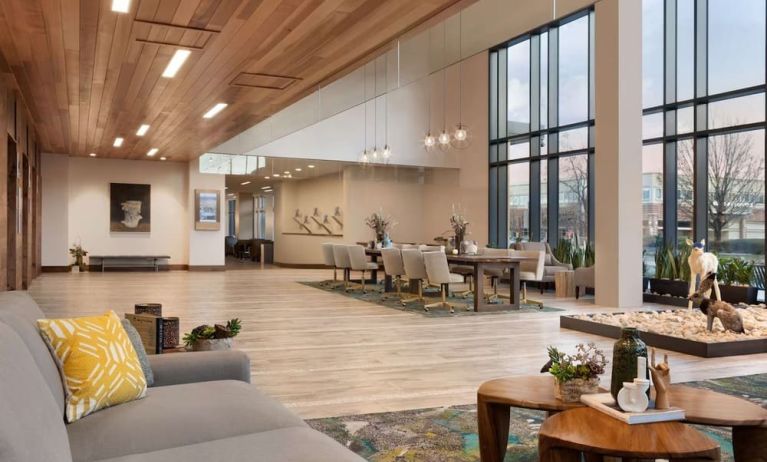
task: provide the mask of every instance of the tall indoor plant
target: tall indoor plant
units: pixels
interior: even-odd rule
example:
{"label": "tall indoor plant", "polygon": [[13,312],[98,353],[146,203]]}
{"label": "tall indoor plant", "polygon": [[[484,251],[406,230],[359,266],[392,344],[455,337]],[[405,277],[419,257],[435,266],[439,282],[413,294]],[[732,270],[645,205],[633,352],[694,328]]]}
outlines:
{"label": "tall indoor plant", "polygon": [[386,243],[390,242],[389,235],[390,230],[397,224],[392,218],[393,217],[384,214],[383,210],[375,212],[365,219],[365,224],[374,231],[376,243],[379,243],[386,247]]}
{"label": "tall indoor plant", "polygon": [[75,262],[71,266],[76,269],[80,272],[84,272],[86,269],[86,265],[83,258],[89,254],[82,246],[80,242],[76,242],[69,250],[70,255],[74,256]]}

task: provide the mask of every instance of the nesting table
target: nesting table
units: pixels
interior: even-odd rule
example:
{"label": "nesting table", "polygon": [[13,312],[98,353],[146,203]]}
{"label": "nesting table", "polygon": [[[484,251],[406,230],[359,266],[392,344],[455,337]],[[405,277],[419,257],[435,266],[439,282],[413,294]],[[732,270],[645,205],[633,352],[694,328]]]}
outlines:
{"label": "nesting table", "polygon": [[[550,416],[565,411],[584,408],[582,403],[563,403],[554,397],[554,383],[552,375],[508,377],[487,381],[480,386],[477,397],[480,449],[482,462],[502,462],[506,451],[509,429],[510,407],[516,407],[546,411]],[[671,385],[670,392],[672,405],[685,409],[686,423],[733,427],[733,449],[736,462],[767,462],[767,410],[755,404],[740,398],[708,390],[682,385]],[[611,426],[625,425],[613,419],[610,419]],[[580,428],[580,432],[589,433],[583,428],[595,428],[589,424]],[[713,460],[710,454],[697,460]],[[688,456],[680,456],[683,461]]]}

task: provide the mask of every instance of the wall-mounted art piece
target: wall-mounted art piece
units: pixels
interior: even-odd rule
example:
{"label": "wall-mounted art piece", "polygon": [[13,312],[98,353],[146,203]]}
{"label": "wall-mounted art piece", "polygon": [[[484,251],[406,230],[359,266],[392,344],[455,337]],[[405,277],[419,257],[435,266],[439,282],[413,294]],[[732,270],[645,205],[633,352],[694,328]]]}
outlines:
{"label": "wall-mounted art piece", "polygon": [[151,186],[147,184],[110,183],[110,231],[115,232],[142,232],[146,233],[151,231]]}
{"label": "wall-mounted art piece", "polygon": [[296,209],[292,217],[293,221],[297,226],[297,232],[288,232],[282,234],[305,235],[319,235],[339,237],[343,236],[343,222],[340,207],[335,207],[334,215],[330,215],[322,212],[321,208],[315,207],[311,214],[303,214],[300,209]]}
{"label": "wall-mounted art piece", "polygon": [[195,229],[199,230],[216,231],[220,230],[220,191],[216,190],[195,190]]}

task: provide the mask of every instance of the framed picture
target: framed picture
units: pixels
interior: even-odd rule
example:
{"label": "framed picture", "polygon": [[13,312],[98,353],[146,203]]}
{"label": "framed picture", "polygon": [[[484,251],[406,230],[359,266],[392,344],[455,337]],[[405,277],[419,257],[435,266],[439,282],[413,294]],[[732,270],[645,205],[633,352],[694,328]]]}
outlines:
{"label": "framed picture", "polygon": [[202,230],[218,231],[220,228],[220,191],[216,190],[195,190],[195,230]]}
{"label": "framed picture", "polygon": [[147,184],[138,184],[110,183],[110,231],[115,232],[142,232],[146,233],[151,231],[151,186]]}

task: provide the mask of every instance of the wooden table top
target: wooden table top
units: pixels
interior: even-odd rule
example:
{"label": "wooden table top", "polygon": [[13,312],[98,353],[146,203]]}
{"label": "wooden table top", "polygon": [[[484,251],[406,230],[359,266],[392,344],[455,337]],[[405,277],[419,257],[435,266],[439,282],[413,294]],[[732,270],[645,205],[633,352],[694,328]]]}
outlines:
{"label": "wooden table top", "polygon": [[[756,404],[741,398],[705,389],[676,384],[670,387],[670,405],[685,409],[686,421],[692,423],[719,426],[767,426],[767,410]],[[478,391],[478,398],[492,402],[507,404],[516,407],[556,412],[585,406],[580,403],[564,403],[554,398],[554,377],[548,374],[501,378],[482,383]]]}
{"label": "wooden table top", "polygon": [[714,441],[693,428],[680,422],[664,422],[636,425],[628,425],[592,408],[584,407],[555,414],[545,420],[540,429],[540,437],[559,442],[557,446],[587,451],[594,450],[603,455],[640,458],[709,457],[719,452],[719,445]]}
{"label": "wooden table top", "polygon": [[[456,255],[447,253],[446,255],[449,262],[454,263],[462,263],[466,264],[479,263],[512,263],[536,259],[533,257],[511,256],[479,255]],[[380,256],[381,254],[381,249],[374,249],[366,248],[366,254]]]}

